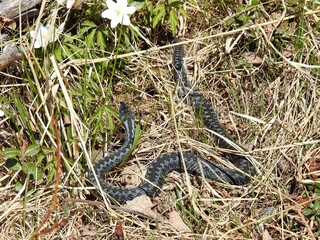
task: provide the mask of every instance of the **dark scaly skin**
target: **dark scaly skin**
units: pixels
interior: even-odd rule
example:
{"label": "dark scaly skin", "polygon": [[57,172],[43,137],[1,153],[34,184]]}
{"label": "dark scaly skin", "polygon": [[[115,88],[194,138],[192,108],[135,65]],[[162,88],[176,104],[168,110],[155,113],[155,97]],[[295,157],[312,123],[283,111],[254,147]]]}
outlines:
{"label": "dark scaly skin", "polygon": [[[135,128],[133,113],[125,103],[120,103],[120,116],[125,128],[125,141],[121,148],[92,165],[102,188],[109,196],[120,203],[123,203],[136,197],[145,194],[152,197],[158,189],[162,187],[165,183],[164,178],[169,173],[173,171],[184,172],[183,163],[183,159],[185,162],[187,173],[197,176],[202,176],[211,180],[237,185],[242,185],[246,184],[250,181],[250,177],[236,170],[220,167],[209,161],[205,160],[190,152],[173,152],[164,154],[158,157],[151,162],[146,174],[145,178],[137,187],[131,188],[120,188],[112,186],[105,181],[104,177],[104,173],[113,169],[118,166],[121,161],[127,157],[130,152],[133,145]],[[209,101],[199,92],[193,88],[187,77],[187,72],[183,65],[183,47],[180,45],[174,48],[173,64],[174,66],[174,78],[177,83],[182,86],[184,94],[187,95],[196,112],[202,112],[204,122],[207,128],[229,139],[224,128],[220,123]],[[229,153],[225,155],[236,167],[252,176],[256,172],[254,166],[245,157],[238,155]],[[232,150],[236,149],[221,137],[217,141],[219,147]],[[90,169],[88,176],[90,182],[97,183],[93,173]],[[173,42],[178,42],[175,38]]]}
{"label": "dark scaly skin", "polygon": [[[234,141],[230,138],[226,132],[225,128],[221,125],[213,108],[210,102],[195,88],[191,84],[188,79],[186,70],[182,63],[184,63],[182,59],[184,55],[183,46],[179,45],[175,47],[173,58],[174,72],[174,78],[177,84],[182,86],[184,92],[188,97],[188,99],[191,103],[195,110],[198,114],[201,112],[203,116],[203,121],[207,128],[220,135],[226,138],[234,143]],[[252,176],[256,174],[256,170],[250,161],[246,157],[235,154],[229,153],[225,155],[236,167]],[[217,141],[219,147],[226,149],[233,150],[238,150],[231,145],[225,140],[222,138],[218,138]],[[244,175],[236,181],[240,180],[239,184],[244,184],[251,180],[249,176]],[[171,41],[174,43],[178,42],[178,39],[175,38]],[[224,171],[228,172],[227,170]]]}
{"label": "dark scaly skin", "polygon": [[[113,169],[118,166],[121,161],[129,154],[132,147],[133,146],[135,130],[134,116],[129,107],[125,103],[120,103],[120,116],[125,128],[125,133],[126,135],[124,144],[116,151],[94,163],[93,166],[95,172],[102,189],[107,193],[113,198],[121,203],[127,199],[132,199],[136,197],[145,193],[142,189],[138,188],[133,188],[128,191],[128,189],[123,189],[111,186],[112,185],[107,184],[104,177],[104,173]],[[96,183],[95,177],[91,169],[88,173],[88,178],[91,183]]]}

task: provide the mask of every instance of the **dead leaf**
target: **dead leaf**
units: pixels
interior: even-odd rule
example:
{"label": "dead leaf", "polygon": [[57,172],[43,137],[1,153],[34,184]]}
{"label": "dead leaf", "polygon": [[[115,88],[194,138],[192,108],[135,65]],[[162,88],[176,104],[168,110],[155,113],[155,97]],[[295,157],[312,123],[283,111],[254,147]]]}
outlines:
{"label": "dead leaf", "polygon": [[169,216],[168,222],[177,230],[182,233],[192,233],[191,229],[187,226],[178,213],[179,212],[173,211],[174,212],[170,212],[168,216]]}
{"label": "dead leaf", "polygon": [[318,148],[314,150],[313,151],[311,154],[310,161],[309,159],[310,165],[309,170],[310,168],[311,175],[314,179],[318,179],[320,175],[320,148]]}
{"label": "dead leaf", "polygon": [[118,238],[118,240],[122,240],[126,239],[124,237],[124,233],[123,229],[122,224],[121,222],[118,222],[115,228],[115,232]]}
{"label": "dead leaf", "polygon": [[155,219],[161,217],[157,212],[152,209],[153,207],[153,205],[149,197],[145,195],[141,195],[130,201],[127,201],[125,207],[128,209],[141,214],[150,218]]}
{"label": "dead leaf", "polygon": [[12,29],[16,29],[16,22],[11,19],[8,18],[3,16],[0,16],[0,30],[2,30],[4,28],[8,28],[14,30]]}
{"label": "dead leaf", "polygon": [[289,44],[284,50],[282,54],[287,58],[292,58],[294,55],[294,49],[293,45]]}
{"label": "dead leaf", "polygon": [[134,165],[124,167],[122,173],[122,181],[126,186],[127,187],[133,187],[139,185],[141,182],[141,178],[138,176],[144,176],[145,174],[145,172],[141,171],[141,166],[140,166],[137,164],[132,164]]}
{"label": "dead leaf", "polygon": [[[82,225],[80,229],[79,230],[80,234],[83,240],[84,239],[92,239],[96,236],[96,232],[95,227],[94,227],[91,225]],[[75,239],[79,239],[79,237],[77,238],[73,238]]]}
{"label": "dead leaf", "polygon": [[273,240],[268,231],[266,229],[263,233],[263,240]]}
{"label": "dead leaf", "polygon": [[252,52],[245,52],[242,56],[244,57],[247,62],[252,64],[255,65],[259,65],[263,63],[263,59],[258,56],[257,55],[256,53]]}
{"label": "dead leaf", "polygon": [[299,198],[297,202],[303,207],[305,208],[308,207],[308,203],[305,202],[309,202],[307,201],[311,200],[307,197],[302,197],[300,198]]}

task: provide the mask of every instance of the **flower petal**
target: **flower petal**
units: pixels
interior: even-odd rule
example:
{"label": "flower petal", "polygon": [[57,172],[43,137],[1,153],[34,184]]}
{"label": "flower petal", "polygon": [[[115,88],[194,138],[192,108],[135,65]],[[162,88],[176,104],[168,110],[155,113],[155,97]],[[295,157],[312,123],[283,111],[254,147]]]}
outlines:
{"label": "flower petal", "polygon": [[130,23],[130,17],[127,15],[133,14],[136,10],[136,8],[132,6],[128,6],[128,0],[118,0],[115,2],[111,0],[106,0],[107,5],[108,9],[102,12],[101,15],[103,18],[107,18],[111,20],[111,28],[115,27],[120,23],[125,25],[129,25]]}
{"label": "flower petal", "polygon": [[35,47],[34,45],[35,49],[36,47],[35,48],[36,44],[37,46],[42,47],[46,45],[45,43],[47,34],[48,34],[48,32],[47,28],[42,25],[39,28],[39,30],[36,36]]}
{"label": "flower petal", "polygon": [[37,39],[34,43],[34,48],[36,49],[42,47],[42,44],[40,40],[41,39]]}
{"label": "flower petal", "polygon": [[64,31],[65,24],[65,20],[62,24],[61,23],[57,30],[57,33],[60,34]]}
{"label": "flower petal", "polygon": [[111,21],[111,28],[114,28],[121,22],[117,19],[119,18],[113,18]]}
{"label": "flower petal", "polygon": [[126,0],[117,0],[117,6],[120,8],[125,9],[127,7],[128,3],[128,1]]}
{"label": "flower petal", "polygon": [[33,30],[29,32],[31,33],[30,34],[30,35],[32,39],[35,35],[35,31]]}
{"label": "flower petal", "polygon": [[52,42],[57,40],[59,36],[62,32],[64,27],[64,23],[59,26],[57,29],[55,26],[51,33],[50,29],[51,25],[49,24],[48,24],[45,26],[44,27],[42,23],[39,23],[39,25],[38,32],[32,31],[30,31],[30,36],[33,38],[35,38],[34,47],[35,48],[46,47],[49,42]]}
{"label": "flower petal", "polygon": [[112,10],[113,9],[115,8],[117,4],[113,1],[111,0],[107,0],[106,3],[108,8]]}
{"label": "flower petal", "polygon": [[128,15],[123,15],[122,24],[125,25],[130,25],[130,19]]}
{"label": "flower petal", "polygon": [[136,10],[136,8],[132,6],[130,6],[126,8],[126,14],[133,14]]}
{"label": "flower petal", "polygon": [[102,15],[103,19],[104,18],[112,19],[116,17],[114,11],[109,10],[111,9],[106,9],[108,10],[103,11],[101,15]]}
{"label": "flower petal", "polygon": [[68,9],[72,8],[73,4],[74,4],[75,0],[68,0],[66,6],[67,10]]}

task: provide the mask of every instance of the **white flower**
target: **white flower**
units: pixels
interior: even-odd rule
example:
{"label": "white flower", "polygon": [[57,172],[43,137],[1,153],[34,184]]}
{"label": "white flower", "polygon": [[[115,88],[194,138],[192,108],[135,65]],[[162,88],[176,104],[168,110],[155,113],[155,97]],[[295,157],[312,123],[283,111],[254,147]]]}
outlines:
{"label": "white flower", "polygon": [[[54,30],[50,33],[49,34],[50,25],[51,24],[49,24],[45,26],[41,23],[40,22],[39,27],[37,34],[34,30],[30,31],[30,35],[33,39],[34,36],[36,36],[36,39],[34,43],[34,48],[46,47],[49,42],[53,42],[57,40],[60,33],[61,34],[63,31],[65,23],[63,23],[56,29],[52,29]],[[50,35],[50,36],[47,35],[51,34]]]}
{"label": "white flower", "polygon": [[136,8],[132,6],[127,6],[129,1],[125,0],[117,0],[117,4],[111,0],[107,0],[106,2],[108,7],[108,9],[101,13],[103,18],[107,18],[111,20],[111,28],[112,28],[116,27],[119,23],[125,25],[129,25],[130,23],[130,19],[128,15],[133,14],[136,10]]}
{"label": "white flower", "polygon": [[48,45],[45,43],[45,39],[48,33],[48,29],[45,27],[44,27],[42,23],[40,23],[39,28],[37,34],[35,31],[35,30],[30,31],[30,35],[33,39],[36,34],[36,38],[36,39],[34,43],[34,48],[38,48]]}
{"label": "white flower", "polygon": [[75,2],[75,0],[68,0],[66,6],[66,8],[70,9],[73,5]]}

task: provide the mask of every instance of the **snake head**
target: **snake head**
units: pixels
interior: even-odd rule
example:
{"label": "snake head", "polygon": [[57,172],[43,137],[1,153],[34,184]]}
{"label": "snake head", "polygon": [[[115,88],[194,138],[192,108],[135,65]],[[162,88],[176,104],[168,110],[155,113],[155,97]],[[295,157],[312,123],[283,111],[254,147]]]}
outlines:
{"label": "snake head", "polygon": [[127,118],[133,115],[133,114],[130,108],[126,103],[122,102],[120,102],[119,113],[120,117],[123,122],[126,121]]}
{"label": "snake head", "polygon": [[179,41],[179,39],[171,32],[169,33],[168,34],[168,39],[171,44],[178,43]]}

